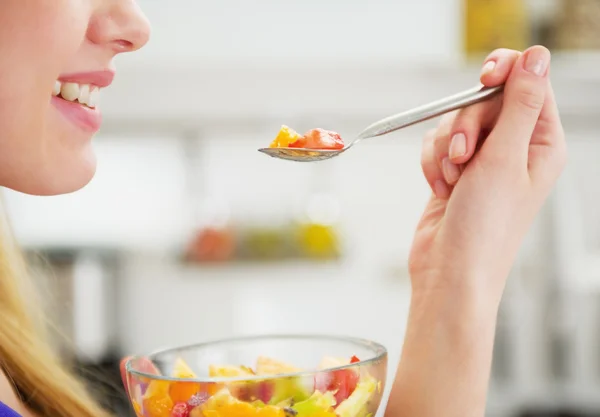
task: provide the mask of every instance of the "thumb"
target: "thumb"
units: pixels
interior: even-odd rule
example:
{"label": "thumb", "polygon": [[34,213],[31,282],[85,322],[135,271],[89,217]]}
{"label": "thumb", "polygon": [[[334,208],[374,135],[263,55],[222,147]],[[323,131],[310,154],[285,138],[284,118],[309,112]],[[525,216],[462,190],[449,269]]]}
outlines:
{"label": "thumb", "polygon": [[485,147],[489,148],[495,157],[513,160],[517,157],[524,167],[527,167],[528,150],[531,138],[541,113],[546,98],[548,70],[551,58],[550,53],[545,47],[535,46],[530,48],[517,60],[505,85],[503,106],[496,125],[486,141]]}

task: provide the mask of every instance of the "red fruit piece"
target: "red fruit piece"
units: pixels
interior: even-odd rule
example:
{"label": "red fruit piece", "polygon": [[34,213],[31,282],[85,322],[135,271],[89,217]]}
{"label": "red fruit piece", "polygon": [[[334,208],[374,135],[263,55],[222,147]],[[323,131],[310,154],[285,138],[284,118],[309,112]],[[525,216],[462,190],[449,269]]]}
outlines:
{"label": "red fruit piece", "polygon": [[323,374],[318,374],[315,379],[315,389],[321,392],[336,391],[335,395],[336,403],[338,405],[353,393],[359,381],[359,375],[357,371],[353,369],[344,369]]}
{"label": "red fruit piece", "polygon": [[171,417],[189,417],[190,412],[191,408],[187,403],[183,402],[178,402],[180,403],[175,404],[171,412]]}
{"label": "red fruit piece", "polygon": [[338,133],[318,128],[309,131],[302,137],[288,146],[291,148],[295,148],[318,149],[325,150],[344,149],[344,143],[341,137]]}
{"label": "red fruit piece", "polygon": [[360,362],[360,359],[358,357],[354,356],[353,355],[350,361],[350,363],[355,363]]}

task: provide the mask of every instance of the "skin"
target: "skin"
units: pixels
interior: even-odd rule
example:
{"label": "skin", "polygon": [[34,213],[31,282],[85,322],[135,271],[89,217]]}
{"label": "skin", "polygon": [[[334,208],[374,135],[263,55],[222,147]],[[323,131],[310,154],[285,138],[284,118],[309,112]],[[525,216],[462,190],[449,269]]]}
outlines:
{"label": "skin", "polygon": [[133,51],[143,46],[149,38],[149,25],[133,0],[3,0],[0,16],[0,51],[2,58],[0,69],[0,185],[30,194],[51,195],[72,192],[86,185],[95,174],[96,162],[91,143],[92,133],[83,130],[65,118],[49,101],[56,79],[65,74],[111,69],[113,58],[120,53]]}
{"label": "skin", "polygon": [[[144,45],[149,37],[149,25],[133,0],[2,0],[0,16],[0,144],[0,185],[28,194],[49,195],[68,193],[79,189],[88,183],[95,173],[96,162],[92,147],[92,133],[81,128],[63,116],[50,101],[55,82],[61,75],[111,69],[113,59],[117,54],[135,51]],[[0,372],[0,400],[26,416],[30,415],[17,398],[7,376]]]}
{"label": "skin", "polygon": [[[417,228],[409,261],[413,291],[404,348],[386,413],[390,417],[412,416],[427,417],[472,417],[484,415],[498,308],[509,272],[524,237],[563,169],[566,161],[566,148],[564,134],[548,74],[551,54],[545,48],[536,46],[522,53],[506,50],[496,50],[485,61],[495,63],[495,67],[486,64],[480,81],[488,87],[506,83],[503,99],[476,105],[443,118],[438,128],[428,133],[424,140],[422,158],[423,171],[433,193]],[[465,134],[465,145],[451,141],[459,133]],[[541,69],[540,76],[529,71]]]}

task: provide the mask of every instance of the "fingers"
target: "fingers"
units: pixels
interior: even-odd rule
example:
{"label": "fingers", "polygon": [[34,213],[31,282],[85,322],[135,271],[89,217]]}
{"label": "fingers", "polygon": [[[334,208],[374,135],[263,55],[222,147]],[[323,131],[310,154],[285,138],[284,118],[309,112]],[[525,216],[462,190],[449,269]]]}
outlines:
{"label": "fingers", "polygon": [[562,171],[566,163],[567,156],[565,136],[558,110],[554,94],[550,81],[548,80],[546,99],[539,119],[530,143],[529,156],[529,173],[532,181],[541,185],[545,184],[551,187],[555,182]]}
{"label": "fingers", "polygon": [[498,49],[494,51],[485,59],[480,78],[483,85],[490,87],[497,86],[505,83],[516,61],[522,54],[520,51],[505,49]]}
{"label": "fingers", "polygon": [[529,145],[533,133],[545,102],[547,86],[547,77],[550,60],[550,52],[542,46],[535,46],[527,50],[523,55],[519,57],[510,74],[505,87],[503,106],[497,122],[486,143],[482,150],[492,158],[499,158],[503,160],[513,160],[527,167]]}
{"label": "fingers", "polygon": [[[452,128],[452,136],[448,151],[450,161],[454,164],[463,164],[469,161],[474,154],[482,129],[491,128],[496,118],[496,110],[500,109],[501,96],[491,100],[468,107],[459,112]],[[504,49],[497,49],[486,58],[481,75],[481,82],[488,87],[496,86],[505,83],[516,61],[522,55],[519,51]]]}
{"label": "fingers", "polygon": [[454,112],[445,115],[441,120],[439,126],[434,135],[434,156],[439,168],[441,169],[444,179],[448,185],[454,185],[459,179],[461,172],[461,167],[451,162],[449,155],[450,140],[452,131],[452,127],[459,112]]}
{"label": "fingers", "polygon": [[450,187],[446,182],[441,168],[440,167],[436,158],[434,144],[437,129],[433,129],[428,131],[424,139],[421,160],[422,169],[426,179],[436,197],[442,199],[447,199],[450,195]]}
{"label": "fingers", "polygon": [[455,118],[451,131],[451,137],[449,141],[448,153],[450,161],[455,164],[463,164],[469,161],[473,157],[482,131],[490,128],[493,123],[500,105],[500,98],[496,98],[491,100],[468,107],[460,111]]}

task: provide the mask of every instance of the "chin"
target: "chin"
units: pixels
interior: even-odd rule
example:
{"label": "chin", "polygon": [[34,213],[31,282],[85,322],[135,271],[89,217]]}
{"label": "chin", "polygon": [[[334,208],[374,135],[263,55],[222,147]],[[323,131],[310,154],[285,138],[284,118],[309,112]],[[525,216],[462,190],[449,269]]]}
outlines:
{"label": "chin", "polygon": [[54,167],[47,167],[43,170],[38,170],[33,177],[28,181],[9,182],[3,185],[9,188],[22,193],[38,196],[54,196],[72,193],[81,189],[87,185],[94,177],[96,170],[96,160],[95,155],[90,154],[76,166],[72,163]]}

